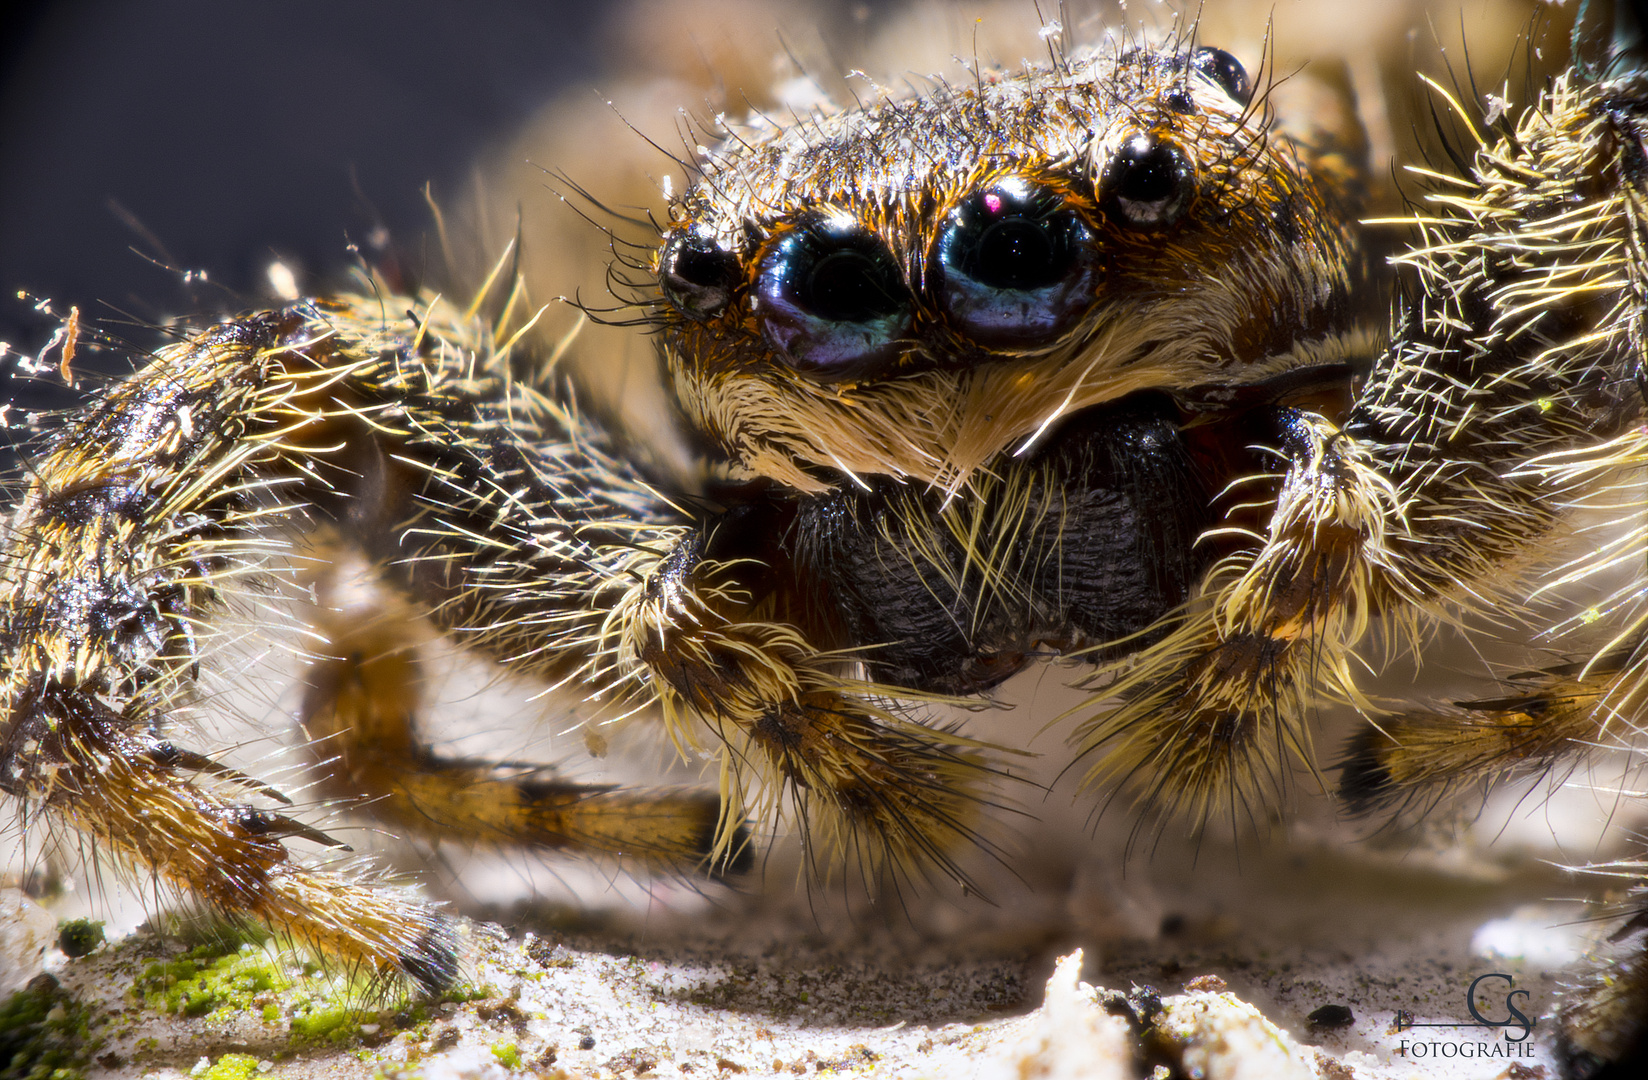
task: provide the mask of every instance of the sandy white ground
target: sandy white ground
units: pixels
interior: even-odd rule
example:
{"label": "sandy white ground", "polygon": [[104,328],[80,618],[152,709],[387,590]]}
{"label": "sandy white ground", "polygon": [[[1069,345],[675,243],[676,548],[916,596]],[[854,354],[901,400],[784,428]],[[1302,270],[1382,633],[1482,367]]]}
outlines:
{"label": "sandy white ground", "polygon": [[[1508,974],[1532,1017],[1551,1009],[1561,973],[1604,931],[1580,904],[1550,899],[1585,891],[1574,878],[1517,856],[1446,868],[1419,857],[1295,844],[1242,857],[1210,847],[1149,861],[1120,888],[1172,908],[1152,939],[1120,940],[1025,907],[1023,923],[999,907],[947,932],[924,920],[757,897],[677,900],[672,908],[597,919],[531,903],[477,913],[496,921],[468,923],[473,982],[485,997],[438,1005],[422,1023],[393,1007],[369,1014],[335,1047],[304,1046],[281,1011],[181,1019],[135,1006],[129,990],[143,964],[185,949],[142,933],[75,962],[46,947],[53,921],[10,891],[6,913],[12,981],[45,963],[69,992],[109,1015],[90,1077],[203,1077],[228,1054],[247,1054],[271,1077],[474,1076],[500,1080],[513,1072],[595,1076],[709,1076],[838,1073],[893,1077],[1129,1077],[1160,1061],[1210,1077],[1554,1077],[1548,1019],[1536,1025],[1529,1051],[1507,1047],[1504,1030],[1461,1027],[1397,1031],[1398,1010],[1427,1023],[1466,1023],[1465,988],[1480,973]],[[1165,1011],[1142,1042],[1125,1009],[1077,980],[1124,993],[1146,985],[1161,993]],[[1309,1015],[1326,1005],[1346,1005],[1354,1018],[1342,1028],[1311,1023]],[[1066,904],[1093,902],[1080,888],[1065,891]],[[1501,992],[1483,1012],[1505,1017]],[[1424,1061],[1410,1051],[1420,1041],[1430,1045]]]}
{"label": "sandy white ground", "polygon": [[[1186,843],[1170,831],[1152,849],[1127,853],[1133,823],[1122,813],[1091,822],[1091,799],[1052,797],[1003,825],[1016,852],[1011,869],[983,860],[975,869],[993,902],[933,889],[870,905],[861,886],[796,890],[783,843],[741,891],[636,881],[601,866],[386,848],[382,856],[421,876],[468,919],[473,982],[485,997],[441,1004],[420,1021],[395,1006],[358,1018],[336,1046],[297,1040],[287,1003],[265,1013],[176,1018],[139,1005],[130,990],[145,965],[186,948],[135,929],[150,914],[141,900],[77,886],[43,910],[14,889],[0,889],[0,993],[49,967],[69,992],[107,1017],[88,1078],[205,1076],[229,1054],[245,1054],[268,1077],[480,1076],[563,1072],[566,1076],[726,1076],[843,1072],[886,1077],[1146,1077],[1155,1063],[1218,1077],[1554,1077],[1550,1019],[1538,1022],[1529,1048],[1507,1058],[1506,1030],[1457,1027],[1398,1028],[1399,1012],[1430,1025],[1470,1023],[1465,992],[1479,974],[1506,974],[1531,1018],[1554,1009],[1559,986],[1610,928],[1582,898],[1601,896],[1604,883],[1560,868],[1605,859],[1641,825],[1609,791],[1606,769],[1593,778],[1502,793],[1474,821],[1434,813],[1420,831],[1356,838],[1330,804],[1303,799],[1267,844]],[[118,942],[75,962],[52,949],[56,918],[85,914],[107,919]],[[1150,986],[1167,1005],[1144,1041],[1103,991],[1126,992]],[[1488,981],[1484,1016],[1504,1019],[1508,980]],[[1328,1027],[1308,1019],[1323,1006],[1347,1006],[1351,1022]],[[0,851],[0,869],[19,882],[22,854]],[[263,774],[279,767],[264,743],[253,744]],[[617,769],[622,747],[594,765]],[[371,831],[347,834],[359,848]]]}

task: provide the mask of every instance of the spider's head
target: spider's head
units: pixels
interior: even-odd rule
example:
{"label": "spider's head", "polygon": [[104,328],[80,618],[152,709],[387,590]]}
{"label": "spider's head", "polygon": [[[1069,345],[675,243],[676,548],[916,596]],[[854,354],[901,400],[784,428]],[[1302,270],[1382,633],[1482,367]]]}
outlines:
{"label": "spider's head", "polygon": [[779,126],[757,120],[705,155],[698,178],[675,202],[655,264],[666,349],[681,403],[692,422],[750,471],[810,491],[869,473],[909,477],[954,490],[991,458],[1036,438],[1062,417],[1135,391],[1248,383],[1319,359],[1318,345],[1348,333],[1356,263],[1344,177],[1354,173],[1337,147],[1309,146],[1273,127],[1267,98],[1228,52],[1178,42],[1045,66]]}

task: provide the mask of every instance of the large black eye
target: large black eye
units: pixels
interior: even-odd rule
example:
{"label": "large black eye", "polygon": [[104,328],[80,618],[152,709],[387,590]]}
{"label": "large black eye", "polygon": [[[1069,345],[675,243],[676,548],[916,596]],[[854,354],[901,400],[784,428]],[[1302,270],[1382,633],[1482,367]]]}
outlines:
{"label": "large black eye", "polygon": [[1048,338],[1087,308],[1093,299],[1096,272],[1091,233],[1058,196],[1018,178],[1008,178],[971,195],[952,211],[937,244],[934,261],[942,307],[963,332],[985,343],[1016,343]]}
{"label": "large black eye", "polygon": [[1250,100],[1252,88],[1248,75],[1241,63],[1232,55],[1222,49],[1203,47],[1195,50],[1190,56],[1190,67],[1206,77],[1224,90],[1231,99],[1245,105]]}
{"label": "large black eye", "polygon": [[1136,229],[1163,229],[1177,222],[1189,204],[1195,185],[1195,169],[1181,148],[1171,142],[1157,140],[1149,134],[1139,133],[1124,142],[1105,169],[1100,187],[1101,201],[1108,216],[1122,224]]}
{"label": "large black eye", "polygon": [[713,237],[692,230],[673,235],[667,240],[659,261],[660,285],[667,300],[681,313],[694,318],[707,318],[716,314],[728,304],[740,280],[741,268],[736,255],[718,245]]}
{"label": "large black eye", "polygon": [[757,282],[754,304],[765,339],[796,367],[828,377],[854,377],[896,356],[910,329],[911,299],[900,269],[883,242],[854,219],[840,215],[816,216],[783,235],[764,256]]}

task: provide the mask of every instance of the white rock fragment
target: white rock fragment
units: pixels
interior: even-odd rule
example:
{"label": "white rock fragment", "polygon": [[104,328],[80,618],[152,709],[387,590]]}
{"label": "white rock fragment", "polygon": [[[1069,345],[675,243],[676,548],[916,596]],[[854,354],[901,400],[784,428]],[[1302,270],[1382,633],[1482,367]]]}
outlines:
{"label": "white rock fragment", "polygon": [[1078,981],[1083,954],[1079,949],[1058,961],[1048,985],[1043,1006],[1028,1018],[1023,1033],[981,1063],[975,1076],[984,1080],[1129,1080],[1133,1055],[1127,1022],[1104,1011],[1092,986]]}
{"label": "white rock fragment", "polygon": [[19,888],[0,889],[0,995],[10,994],[21,988],[42,971],[47,950],[53,945],[56,935],[56,919],[43,908],[32,902]]}
{"label": "white rock fragment", "polygon": [[[1142,1049],[1126,1018],[1108,1013],[1093,986],[1078,981],[1083,953],[1079,950],[1059,960],[1048,983],[1044,1005],[1033,1014],[1004,1024],[989,1034],[975,1029],[974,1037],[953,1040],[954,1050],[980,1052],[972,1069],[958,1072],[954,1061],[934,1062],[923,1077],[970,1075],[978,1080],[1131,1080]],[[1253,1007],[1230,993],[1196,992],[1165,998],[1152,1026],[1142,1036],[1155,1051],[1178,1055],[1181,1074],[1205,1080],[1315,1080],[1316,1071],[1303,1049]]]}
{"label": "white rock fragment", "polygon": [[714,1049],[715,1041],[715,1030],[709,1025],[688,1023],[682,1026],[674,1036],[675,1052],[683,1055],[696,1052],[707,1053]]}
{"label": "white rock fragment", "polygon": [[1314,1080],[1316,1071],[1301,1047],[1251,1005],[1228,992],[1213,993],[1203,992],[1177,995],[1163,999],[1163,1013],[1157,1018],[1156,1031],[1181,1047],[1183,1073],[1210,1080]]}

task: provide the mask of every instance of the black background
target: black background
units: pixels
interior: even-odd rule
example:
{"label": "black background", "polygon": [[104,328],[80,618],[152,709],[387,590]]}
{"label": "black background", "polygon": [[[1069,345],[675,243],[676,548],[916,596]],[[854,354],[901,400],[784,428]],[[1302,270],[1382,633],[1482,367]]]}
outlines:
{"label": "black background", "polygon": [[[480,150],[509,134],[557,89],[597,77],[595,5],[547,0],[453,0],[224,2],[220,0],[63,0],[13,6],[0,25],[0,338],[26,354],[38,350],[56,324],[13,295],[20,289],[91,316],[118,319],[116,308],[144,320],[193,311],[222,312],[263,302],[268,264],[276,253],[313,273],[333,272],[348,262],[347,245],[383,223],[398,240],[428,231],[430,219],[422,191],[427,181],[438,194],[460,188]],[[4,395],[25,406],[66,400],[61,389],[15,384]],[[132,252],[132,246],[154,255],[157,242],[174,266],[166,270]],[[211,284],[184,288],[181,270],[206,270]],[[143,225],[152,241],[123,221],[111,200]]]}

